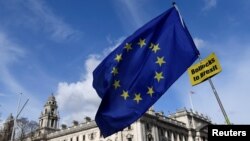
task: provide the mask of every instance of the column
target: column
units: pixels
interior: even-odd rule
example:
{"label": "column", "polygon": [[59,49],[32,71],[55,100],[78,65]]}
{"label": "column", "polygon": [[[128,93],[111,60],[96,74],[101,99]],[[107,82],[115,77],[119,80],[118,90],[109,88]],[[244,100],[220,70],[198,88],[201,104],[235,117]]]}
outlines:
{"label": "column", "polygon": [[[122,134],[123,131],[119,131],[117,136],[119,141],[123,141]],[[101,137],[100,136],[100,138],[101,138]]]}
{"label": "column", "polygon": [[141,131],[143,131],[142,127],[142,123],[138,120],[136,123],[136,125],[135,129],[133,129],[135,133],[136,131],[137,141],[145,141],[143,139],[143,135],[146,133]]}
{"label": "column", "polygon": [[146,141],[146,136],[147,136],[145,128],[145,124],[143,123],[141,123],[142,131],[142,140],[145,141]]}
{"label": "column", "polygon": [[182,141],[186,141],[185,138],[186,138],[185,135],[184,136],[183,134]]}
{"label": "column", "polygon": [[188,131],[188,141],[194,141],[193,138],[192,131],[190,131],[192,130]]}
{"label": "column", "polygon": [[177,141],[180,141],[180,136],[177,132],[176,135]]}
{"label": "column", "polygon": [[168,130],[165,130],[164,135],[167,139],[169,139]]}
{"label": "column", "polygon": [[195,136],[196,141],[201,141],[200,132],[198,130],[196,133],[196,138]]}
{"label": "column", "polygon": [[152,129],[153,128],[152,134],[153,132],[154,141],[159,141],[159,137],[158,128],[157,127],[153,125]]}
{"label": "column", "polygon": [[169,133],[171,134],[171,141],[174,141],[174,132]]}

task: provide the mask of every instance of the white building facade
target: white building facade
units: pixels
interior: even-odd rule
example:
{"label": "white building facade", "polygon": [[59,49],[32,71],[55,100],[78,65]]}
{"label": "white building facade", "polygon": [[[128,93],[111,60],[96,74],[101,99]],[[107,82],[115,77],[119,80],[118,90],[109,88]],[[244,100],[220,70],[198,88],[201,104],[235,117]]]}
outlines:
{"label": "white building facade", "polygon": [[152,108],[139,119],[128,127],[121,131],[110,136],[105,138],[101,135],[100,131],[95,122],[88,117],[84,122],[80,123],[74,121],[72,126],[68,127],[64,124],[60,129],[58,125],[59,117],[57,110],[57,104],[54,96],[52,95],[45,104],[44,109],[39,119],[39,128],[36,132],[34,136],[26,139],[29,141],[93,141],[207,141],[207,125],[212,124],[208,117],[202,115],[185,109],[179,110],[175,113],[166,116],[162,113],[158,112],[155,112]]}

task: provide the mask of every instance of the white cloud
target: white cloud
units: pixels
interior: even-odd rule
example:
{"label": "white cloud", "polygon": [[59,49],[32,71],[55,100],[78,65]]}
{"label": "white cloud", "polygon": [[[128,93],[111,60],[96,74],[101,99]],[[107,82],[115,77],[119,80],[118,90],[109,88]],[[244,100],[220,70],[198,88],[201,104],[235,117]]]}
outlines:
{"label": "white cloud", "polygon": [[101,100],[92,86],[93,78],[92,73],[93,71],[106,55],[112,51],[115,47],[121,43],[121,39],[119,39],[115,44],[115,45],[104,50],[103,53],[99,54],[91,54],[85,62],[84,69],[85,67],[85,73],[81,75],[81,80],[72,83],[62,82],[59,83],[58,86],[56,93],[56,98],[58,102],[59,108],[59,110],[62,115],[62,123],[65,123],[70,124],[73,120],[77,120],[81,122],[82,122],[85,116],[89,116],[93,118],[94,118]]}
{"label": "white cloud", "polygon": [[205,46],[205,41],[201,39],[196,37],[196,38],[193,39],[195,44],[198,49],[199,49]]}
{"label": "white cloud", "polygon": [[85,63],[86,74],[84,76],[84,80],[73,83],[60,82],[58,85],[58,88],[56,97],[58,102],[59,108],[60,113],[65,113],[62,121],[68,123],[74,120],[83,120],[85,116],[89,116],[94,117],[97,108],[100,102],[100,98],[97,95],[95,91],[92,87],[92,82],[93,80],[92,73],[94,69],[100,62],[100,61],[97,56],[93,55],[91,55],[87,60]]}
{"label": "white cloud", "polygon": [[216,7],[217,3],[217,0],[204,0],[205,4],[205,5],[203,9],[204,10],[208,10],[212,8]]}

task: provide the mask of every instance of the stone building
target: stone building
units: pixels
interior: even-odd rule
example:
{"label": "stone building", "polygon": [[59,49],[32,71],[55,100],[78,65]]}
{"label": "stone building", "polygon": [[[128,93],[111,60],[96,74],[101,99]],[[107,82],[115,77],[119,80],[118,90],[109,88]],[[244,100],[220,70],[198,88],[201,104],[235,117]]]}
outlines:
{"label": "stone building", "polygon": [[110,136],[104,139],[101,134],[99,129],[94,121],[89,118],[87,118],[81,123],[74,121],[72,126],[67,127],[66,125],[62,125],[59,129],[58,120],[59,122],[59,116],[57,110],[57,103],[55,98],[52,94],[48,99],[46,103],[39,119],[39,128],[36,132],[34,136],[27,138],[27,141],[92,141],[207,141],[207,125],[212,123],[211,122],[208,117],[190,110],[185,109],[179,110],[175,113],[166,116],[161,112],[156,112],[151,108],[139,119],[128,127],[121,131]]}

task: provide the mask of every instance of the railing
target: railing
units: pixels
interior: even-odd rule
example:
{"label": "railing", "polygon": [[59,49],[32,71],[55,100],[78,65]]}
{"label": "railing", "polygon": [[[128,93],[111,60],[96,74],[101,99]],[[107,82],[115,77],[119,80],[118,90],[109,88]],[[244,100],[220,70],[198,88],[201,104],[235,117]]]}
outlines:
{"label": "railing", "polygon": [[95,122],[95,121],[93,121],[86,123],[82,123],[77,126],[68,127],[68,128],[60,130],[61,131],[57,131],[49,134],[47,136],[48,139],[53,138],[60,136],[62,136],[70,134],[77,132],[78,132],[92,128],[98,127],[97,126]]}

